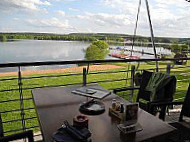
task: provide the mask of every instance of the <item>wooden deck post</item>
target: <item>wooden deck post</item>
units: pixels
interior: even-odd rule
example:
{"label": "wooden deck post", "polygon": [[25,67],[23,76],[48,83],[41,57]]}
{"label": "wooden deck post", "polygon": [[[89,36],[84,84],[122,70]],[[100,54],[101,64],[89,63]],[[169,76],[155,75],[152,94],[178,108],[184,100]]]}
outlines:
{"label": "wooden deck post", "polygon": [[166,71],[167,75],[170,75],[171,67],[170,62],[169,64],[168,62]]}
{"label": "wooden deck post", "polygon": [[[134,80],[135,70],[135,66],[133,64],[131,67],[131,82],[130,87],[133,88],[134,88]],[[131,89],[130,98],[131,103],[132,102],[134,91],[135,90]]]}
{"label": "wooden deck post", "polygon": [[87,78],[87,72],[86,68],[83,68],[83,86],[86,86]]}

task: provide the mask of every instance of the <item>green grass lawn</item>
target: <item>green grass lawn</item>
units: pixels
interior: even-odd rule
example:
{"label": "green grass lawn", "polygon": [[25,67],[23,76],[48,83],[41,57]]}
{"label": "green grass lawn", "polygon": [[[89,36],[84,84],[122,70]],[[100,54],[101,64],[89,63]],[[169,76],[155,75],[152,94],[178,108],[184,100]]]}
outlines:
{"label": "green grass lawn", "polygon": [[[113,81],[110,80],[116,80],[130,78],[131,74],[126,72],[121,72],[117,73],[109,73],[93,74],[89,74],[87,78],[87,82],[95,82],[95,81],[99,82],[98,84],[107,89],[119,88],[129,86],[131,80]],[[43,87],[47,86],[56,85],[65,85],[69,84],[80,83],[82,84],[82,75],[60,76],[58,77],[44,78],[22,79],[23,87],[24,88]],[[174,99],[183,97],[185,94],[188,86],[189,80],[185,80],[183,81],[179,81],[177,82],[177,86],[183,86],[179,88],[178,87],[175,96],[174,94]],[[19,109],[20,107],[20,102],[18,101],[11,101],[13,102],[1,103],[0,104],[0,110],[1,112],[11,110]],[[20,98],[19,93],[18,91],[7,91],[3,92],[0,92],[0,95],[1,101],[11,100]],[[17,79],[14,80],[0,81],[0,90],[13,89],[18,89],[18,83]],[[8,121],[17,119],[21,119],[20,112],[21,111],[14,111],[16,112],[1,113],[3,121]],[[173,69],[171,70],[171,74],[176,76],[178,80],[190,78],[189,74],[185,75],[181,75],[179,74],[183,72],[188,73],[190,70],[190,68],[184,68],[182,69]],[[21,121],[14,121],[16,122],[8,123],[4,123],[3,127],[5,131],[13,130],[22,128],[22,124]],[[103,71],[99,71],[102,72],[125,71],[127,71],[129,67],[130,68],[128,63],[116,63],[114,64],[122,66],[125,68]],[[39,125],[37,119],[29,119],[25,121],[26,123],[26,127],[30,127]],[[25,118],[36,117],[36,114],[34,109],[30,109],[25,111]],[[154,68],[156,66],[152,63],[148,64],[143,63],[145,64],[140,64],[138,70]],[[24,100],[24,107],[27,108],[34,108],[33,99],[28,99],[30,100]],[[32,98],[31,91],[31,89],[26,89],[28,90],[23,90],[23,95],[25,99],[30,98]],[[130,94],[129,90],[128,92],[122,92],[117,94],[127,99],[131,98],[127,95],[125,94]],[[25,77],[34,77],[44,76],[44,74],[38,75],[40,74],[36,75],[32,75],[22,76]],[[62,74],[58,73],[54,74],[45,74],[48,75],[66,75],[66,73]],[[133,101],[135,101],[135,96],[136,98],[137,91],[135,91],[135,93],[133,97]],[[161,64],[160,67],[166,67],[166,64]],[[13,78],[11,77],[0,77],[0,79],[9,78]],[[36,131],[39,131],[39,128],[35,128],[32,130]],[[137,63],[133,63],[133,65],[137,66]],[[110,82],[100,82],[106,80]]]}

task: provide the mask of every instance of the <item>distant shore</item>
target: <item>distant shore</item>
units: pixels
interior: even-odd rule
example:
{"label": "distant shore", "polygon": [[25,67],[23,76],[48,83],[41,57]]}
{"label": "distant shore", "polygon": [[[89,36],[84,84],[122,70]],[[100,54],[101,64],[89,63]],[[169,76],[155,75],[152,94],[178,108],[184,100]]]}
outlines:
{"label": "distant shore", "polygon": [[[57,69],[40,70],[34,71],[22,71],[22,75],[27,75],[42,74],[47,74],[62,73],[82,73],[84,67],[88,67],[86,66],[81,66],[79,67],[72,67]],[[95,71],[108,70],[115,69],[124,68],[124,67],[116,65],[92,65],[89,67],[89,71]],[[7,72],[5,73],[0,73],[0,77],[11,76],[17,76],[18,74],[18,72]]]}

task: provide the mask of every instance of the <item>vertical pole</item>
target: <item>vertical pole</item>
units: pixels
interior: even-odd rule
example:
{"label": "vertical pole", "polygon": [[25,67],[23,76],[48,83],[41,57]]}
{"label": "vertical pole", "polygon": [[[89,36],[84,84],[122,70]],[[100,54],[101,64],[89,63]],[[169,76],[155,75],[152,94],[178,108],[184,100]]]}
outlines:
{"label": "vertical pole", "polygon": [[170,75],[171,66],[169,62],[167,65],[167,70],[166,71],[167,75]]}
{"label": "vertical pole", "polygon": [[87,75],[86,77],[87,73],[86,68],[83,68],[83,86],[86,86]]}
{"label": "vertical pole", "polygon": [[[135,66],[133,64],[131,67],[131,82],[130,87],[133,88],[134,88],[134,80],[135,70]],[[130,100],[132,102],[134,91],[134,89],[131,89]]]}
{"label": "vertical pole", "polygon": [[138,22],[140,10],[141,4],[141,0],[139,0],[138,13],[137,11],[136,21],[134,33],[132,40],[132,44],[131,55],[132,56],[134,46],[135,38],[137,30]]}
{"label": "vertical pole", "polygon": [[0,113],[0,137],[4,137],[3,129],[3,125],[1,115]]}
{"label": "vertical pole", "polygon": [[[154,38],[153,28],[151,20],[149,7],[148,0],[145,0],[146,5],[147,9],[147,11],[149,22],[150,29],[151,35],[152,44],[154,52],[155,59],[157,59],[157,55],[156,50]],[[158,73],[158,61],[156,61],[156,70]]]}
{"label": "vertical pole", "polygon": [[20,109],[21,113],[22,127],[24,132],[25,130],[25,121],[24,114],[25,116],[24,109],[23,94],[22,87],[22,79],[21,72],[21,68],[19,65],[18,70],[18,83],[20,98]]}

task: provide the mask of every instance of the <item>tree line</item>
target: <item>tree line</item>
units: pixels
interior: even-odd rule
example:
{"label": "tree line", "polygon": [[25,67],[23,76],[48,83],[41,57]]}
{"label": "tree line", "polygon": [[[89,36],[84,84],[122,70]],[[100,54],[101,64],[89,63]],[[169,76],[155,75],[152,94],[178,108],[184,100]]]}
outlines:
{"label": "tree line", "polygon": [[169,49],[173,52],[176,53],[180,53],[186,51],[188,51],[189,50],[190,42],[186,41],[187,42],[183,42],[179,44],[178,42],[175,42],[170,45],[166,46],[163,47]]}
{"label": "tree line", "polygon": [[[75,41],[88,41],[92,42],[94,41],[101,40],[105,41],[110,44],[121,45],[122,47],[127,40],[132,41],[133,36],[132,35],[122,34],[102,33],[79,33],[63,34],[59,34],[39,33],[0,33],[0,41],[4,41],[3,42],[11,40],[22,39],[41,40],[56,40]],[[155,46],[167,48],[172,50],[173,51],[180,51],[187,50],[190,43],[190,38],[179,38],[155,37],[155,43],[168,43],[172,44],[170,46],[164,45],[157,45]],[[138,36],[139,35],[135,36],[134,41],[137,43],[134,45],[139,46],[150,47],[152,46],[150,42],[151,42],[151,38],[150,37]],[[183,44],[181,45],[178,44]]]}

